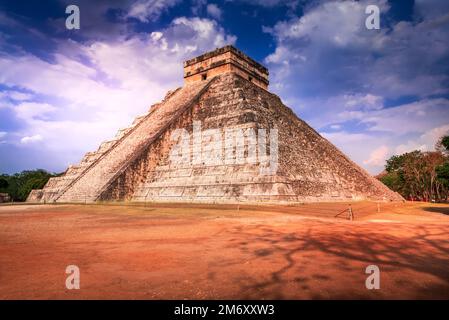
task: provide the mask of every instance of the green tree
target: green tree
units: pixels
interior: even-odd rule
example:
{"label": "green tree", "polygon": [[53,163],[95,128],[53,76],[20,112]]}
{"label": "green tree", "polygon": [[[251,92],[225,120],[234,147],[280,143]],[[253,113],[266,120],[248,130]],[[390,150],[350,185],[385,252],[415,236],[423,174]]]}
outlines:
{"label": "green tree", "polygon": [[397,172],[387,172],[386,174],[382,175],[379,179],[386,185],[391,189],[397,192],[402,193],[402,191],[404,183],[403,178],[401,174]]}
{"label": "green tree", "polygon": [[11,175],[0,175],[0,185],[4,179],[7,183],[6,187],[0,188],[1,191],[9,194],[14,201],[25,201],[29,194],[32,189],[40,189],[44,187],[47,182],[49,178],[56,175],[41,169],[35,170],[28,170],[18,173]]}
{"label": "green tree", "polygon": [[419,195],[420,175],[419,171],[420,166],[419,164],[423,156],[421,151],[416,150],[411,152],[400,155],[395,155],[388,159],[385,167],[387,174],[381,181],[383,182],[393,190],[399,193],[406,198],[414,198]]}
{"label": "green tree", "polygon": [[444,193],[446,195],[446,199],[444,200],[448,201],[449,195],[449,135],[444,135],[446,136],[441,137],[439,141],[436,146],[436,149],[442,151],[442,153],[446,155],[446,159],[445,163],[444,163],[436,169],[437,178],[437,182],[441,184],[443,190],[443,194],[442,197],[444,197]]}
{"label": "green tree", "polygon": [[393,190],[400,193],[404,197],[410,199],[410,198],[427,201],[447,201],[449,194],[449,136],[442,136],[439,140],[435,147],[436,151],[428,152],[422,152],[417,150],[399,155],[395,155],[386,161],[386,173],[378,178],[386,185]]}
{"label": "green tree", "polygon": [[449,151],[449,135],[445,136],[441,138],[441,143],[445,148],[445,149]]}
{"label": "green tree", "polygon": [[449,155],[449,135],[447,135],[442,137],[441,137],[436,144],[435,147],[436,150],[446,154],[447,155]]}
{"label": "green tree", "polygon": [[8,188],[9,184],[7,180],[4,178],[0,178],[0,190]]}

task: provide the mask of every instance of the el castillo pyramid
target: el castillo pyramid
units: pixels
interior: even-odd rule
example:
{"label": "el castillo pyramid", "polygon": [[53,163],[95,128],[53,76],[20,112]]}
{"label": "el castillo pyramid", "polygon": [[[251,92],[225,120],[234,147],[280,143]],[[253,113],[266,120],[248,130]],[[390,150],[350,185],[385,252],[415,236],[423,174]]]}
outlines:
{"label": "el castillo pyramid", "polygon": [[[232,46],[226,46],[184,62],[184,86],[168,93],[162,102],[152,105],[147,113],[136,118],[130,127],[120,130],[112,140],[103,142],[95,152],[87,152],[79,164],[70,166],[61,176],[51,178],[42,190],[33,190],[28,197],[29,202],[94,202],[103,201],[241,203],[293,203],[323,201],[380,200],[402,200],[400,195],[392,191],[357,165],[284,105],[279,97],[268,91],[268,70],[263,66]],[[182,161],[173,161],[173,154],[178,156]],[[178,153],[180,147],[191,152]]]}

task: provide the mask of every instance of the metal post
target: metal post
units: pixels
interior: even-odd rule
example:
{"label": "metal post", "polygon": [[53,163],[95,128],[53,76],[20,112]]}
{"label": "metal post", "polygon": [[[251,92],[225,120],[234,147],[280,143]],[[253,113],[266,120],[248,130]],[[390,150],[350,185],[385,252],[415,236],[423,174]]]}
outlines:
{"label": "metal post", "polygon": [[352,208],[350,203],[349,205],[348,212],[349,216],[349,220],[352,221],[353,221],[353,213]]}

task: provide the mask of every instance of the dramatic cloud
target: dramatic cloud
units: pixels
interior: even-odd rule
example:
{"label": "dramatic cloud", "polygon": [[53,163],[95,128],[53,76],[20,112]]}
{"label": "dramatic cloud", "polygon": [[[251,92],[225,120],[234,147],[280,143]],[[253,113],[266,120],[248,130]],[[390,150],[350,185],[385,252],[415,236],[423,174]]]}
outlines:
{"label": "dramatic cloud", "polygon": [[395,150],[395,154],[400,154],[414,150],[429,151],[433,150],[436,143],[439,139],[441,137],[449,134],[449,124],[427,130],[427,131],[422,134],[418,137],[412,140],[408,140],[406,143],[398,145]]}
{"label": "dramatic cloud", "polygon": [[215,4],[208,4],[207,7],[207,13],[212,17],[218,20],[220,20],[222,16],[222,12],[220,8]]}
{"label": "dramatic cloud", "polygon": [[15,112],[17,117],[23,120],[27,121],[31,121],[34,119],[45,119],[47,115],[52,113],[58,109],[46,103],[37,103],[31,102],[29,103],[22,103],[14,107]]}
{"label": "dramatic cloud", "polygon": [[[238,38],[228,30],[242,34],[240,46],[250,55],[263,60],[270,70],[270,90],[278,94],[287,105],[354,160],[374,174],[383,170],[383,161],[391,155],[416,149],[431,151],[437,139],[449,129],[449,2],[440,0],[416,0],[409,14],[397,13],[397,4],[386,0],[354,1],[253,0],[217,1],[193,0],[186,2],[175,0],[120,0],[76,1],[81,9],[81,29],[75,32],[66,30],[64,8],[72,1],[58,0],[49,10],[48,17],[26,17],[4,9],[0,15],[0,170],[9,172],[38,167],[58,171],[79,160],[85,152],[96,148],[101,141],[112,138],[118,129],[129,125],[135,116],[146,112],[152,103],[162,99],[167,91],[182,85],[182,62],[206,51],[228,44],[235,44]],[[365,26],[367,4],[377,4],[381,10],[381,30],[367,30]],[[241,24],[243,17],[248,26],[260,26],[260,32],[252,33]]]}
{"label": "dramatic cloud", "polygon": [[[272,67],[275,85],[279,84],[281,93],[290,90],[298,82],[297,90],[303,95],[327,94],[332,95],[343,92],[364,92],[368,90],[372,94],[393,98],[409,95],[425,96],[448,93],[448,65],[442,67],[441,62],[449,58],[449,44],[445,40],[449,31],[449,24],[435,24],[436,20],[417,22],[399,22],[390,29],[384,27],[379,30],[368,30],[365,26],[366,15],[364,11],[368,1],[327,2],[314,8],[301,17],[277,24],[272,28],[264,28],[275,37],[278,44],[274,53],[267,57],[266,62]],[[383,12],[388,12],[386,1],[376,1]]]}
{"label": "dramatic cloud", "polygon": [[132,17],[137,19],[143,22],[148,22],[155,19],[159,18],[162,13],[175,5],[181,1],[179,0],[139,0],[130,7],[127,17]]}
{"label": "dramatic cloud", "polygon": [[299,3],[300,2],[304,2],[306,1],[290,0],[239,0],[237,1],[245,2],[251,4],[270,8],[273,7],[278,6],[297,7]]}
{"label": "dramatic cloud", "polygon": [[37,134],[37,135],[30,136],[26,136],[21,139],[21,143],[25,144],[32,143],[40,141],[44,140],[43,139],[41,135]]}
{"label": "dramatic cloud", "polygon": [[440,16],[444,13],[448,13],[449,11],[449,3],[448,1],[436,0],[415,0],[415,8],[416,13],[423,17],[429,18]]}
{"label": "dramatic cloud", "polygon": [[[6,91],[0,92],[0,101],[8,99],[16,101],[23,101],[30,100],[32,97],[32,95],[27,93],[24,93],[19,91],[9,90],[10,91]],[[1,104],[0,106],[1,108]]]}
{"label": "dramatic cloud", "polygon": [[389,151],[388,147],[383,145],[376,149],[371,152],[369,159],[365,160],[364,163],[365,164],[369,165],[380,166],[384,164],[387,157]]}
{"label": "dramatic cloud", "polygon": [[[182,61],[204,52],[228,44],[234,44],[237,37],[227,34],[214,20],[181,17],[173,20],[166,28],[147,33],[142,33],[107,41],[91,41],[87,43],[75,42],[71,40],[58,41],[58,47],[52,58],[51,62],[26,52],[18,56],[3,52],[0,56],[0,85],[10,88],[21,88],[21,91],[7,90],[1,92],[0,104],[9,118],[3,118],[2,123],[21,123],[9,135],[2,138],[8,144],[2,144],[2,165],[7,166],[18,159],[9,158],[8,146],[32,145],[37,142],[43,142],[40,157],[52,157],[59,160],[59,165],[51,170],[61,170],[69,163],[77,162],[85,152],[97,148],[102,140],[113,138],[118,129],[130,125],[134,117],[147,111],[152,103],[162,99],[166,92],[182,85]],[[19,160],[25,168],[34,166],[34,163],[44,163],[43,159],[24,158]]]}
{"label": "dramatic cloud", "polygon": [[[449,36],[449,21],[448,6],[439,3],[440,10],[431,10],[425,1],[417,1],[415,7],[416,20],[393,23],[387,19],[391,7],[386,0],[371,1],[345,1],[319,2],[307,8],[303,16],[279,22],[271,27],[266,26],[262,29],[276,39],[276,49],[265,60],[271,71],[271,87],[303,118],[308,121],[351,156],[373,173],[382,169],[383,159],[394,151],[409,151],[413,148],[425,146],[428,150],[432,149],[436,138],[427,140],[419,145],[408,141],[419,138],[437,126],[443,127],[449,124],[449,101],[446,97],[449,93],[449,44],[446,40]],[[368,30],[365,26],[365,9],[368,4],[377,4],[381,10],[381,30]],[[415,100],[406,104],[402,101]]]}

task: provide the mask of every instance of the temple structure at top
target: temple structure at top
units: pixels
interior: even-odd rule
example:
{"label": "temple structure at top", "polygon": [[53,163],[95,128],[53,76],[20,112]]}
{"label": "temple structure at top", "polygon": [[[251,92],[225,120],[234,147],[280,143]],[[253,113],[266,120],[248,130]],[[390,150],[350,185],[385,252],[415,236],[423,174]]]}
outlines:
{"label": "temple structure at top", "polygon": [[[232,46],[226,46],[199,56],[184,63],[184,86],[168,92],[163,101],[153,104],[145,114],[136,117],[130,126],[119,130],[113,138],[102,143],[96,150],[86,153],[79,163],[69,166],[61,176],[51,177],[43,189],[33,190],[28,197],[28,202],[57,203],[85,203],[111,201],[154,202],[237,203],[291,203],[369,200],[403,200],[401,196],[394,192],[361,168],[301,119],[274,94],[268,91],[268,69]],[[173,161],[173,155],[179,154],[179,143],[188,155],[184,161]],[[268,149],[266,145],[268,131],[270,136]],[[196,133],[199,122],[202,134]],[[224,131],[225,135],[211,134]],[[276,169],[266,171],[267,167]]]}
{"label": "temple structure at top", "polygon": [[269,82],[268,77],[269,74],[268,69],[231,45],[228,45],[184,62],[184,78],[186,84],[194,82],[206,80],[220,74],[230,73],[233,72],[252,82],[256,85],[268,91],[268,86]]}

